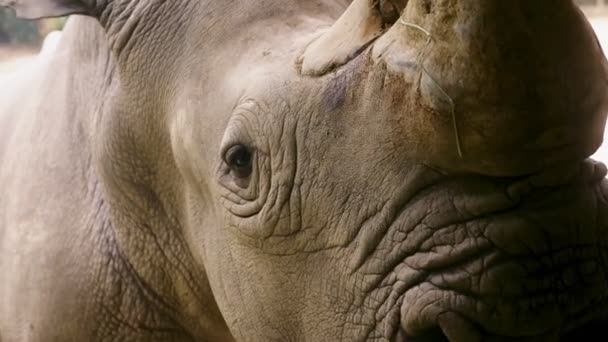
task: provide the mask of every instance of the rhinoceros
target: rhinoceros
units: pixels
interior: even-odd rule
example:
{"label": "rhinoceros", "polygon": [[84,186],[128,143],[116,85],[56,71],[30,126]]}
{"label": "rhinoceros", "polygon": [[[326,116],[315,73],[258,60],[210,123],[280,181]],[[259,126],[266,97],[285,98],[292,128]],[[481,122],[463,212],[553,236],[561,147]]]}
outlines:
{"label": "rhinoceros", "polygon": [[1,0],[24,19],[71,15],[56,50],[24,77],[2,86],[0,109],[0,339],[4,341],[454,341],[578,341],[606,331],[608,320],[608,186],[605,166],[588,158],[601,145],[608,106],[608,64],[588,21],[571,0]]}

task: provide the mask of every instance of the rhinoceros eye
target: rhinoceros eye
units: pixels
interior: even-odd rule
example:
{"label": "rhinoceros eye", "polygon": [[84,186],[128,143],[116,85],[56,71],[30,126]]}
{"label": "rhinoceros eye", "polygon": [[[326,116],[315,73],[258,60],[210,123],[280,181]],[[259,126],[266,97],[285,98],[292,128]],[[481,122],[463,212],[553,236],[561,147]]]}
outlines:
{"label": "rhinoceros eye", "polygon": [[246,146],[241,144],[237,144],[229,148],[226,152],[224,158],[225,163],[226,163],[235,177],[242,178],[246,178],[250,176],[252,172],[253,152],[251,149]]}

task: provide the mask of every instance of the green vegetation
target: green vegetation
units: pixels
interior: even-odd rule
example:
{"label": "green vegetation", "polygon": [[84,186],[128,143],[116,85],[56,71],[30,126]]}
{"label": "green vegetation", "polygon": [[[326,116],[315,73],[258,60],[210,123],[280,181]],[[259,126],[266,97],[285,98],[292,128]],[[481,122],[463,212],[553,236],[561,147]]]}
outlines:
{"label": "green vegetation", "polygon": [[48,19],[37,21],[31,21],[21,20],[15,17],[14,12],[8,9],[0,8],[0,43],[39,43],[42,37],[43,37],[49,32],[55,30],[61,30],[66,20],[66,18]]}
{"label": "green vegetation", "polygon": [[16,19],[12,11],[5,9],[0,9],[0,43],[32,42],[36,42],[40,39],[37,24],[34,22],[29,22]]}

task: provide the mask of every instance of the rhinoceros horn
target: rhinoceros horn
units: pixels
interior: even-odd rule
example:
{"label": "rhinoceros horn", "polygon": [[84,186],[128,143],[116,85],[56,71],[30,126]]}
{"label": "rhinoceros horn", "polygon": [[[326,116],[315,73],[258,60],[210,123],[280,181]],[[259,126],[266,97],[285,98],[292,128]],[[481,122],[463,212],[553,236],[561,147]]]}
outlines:
{"label": "rhinoceros horn", "polygon": [[[396,117],[403,117],[403,136],[411,150],[418,148],[413,157],[449,170],[467,171],[502,176],[527,174],[555,165],[575,162],[591,155],[601,143],[608,109],[608,64],[591,26],[572,0],[432,0],[410,0],[397,21],[373,43],[371,48],[373,63],[367,68],[383,81],[382,93],[394,101],[386,101],[386,112]],[[401,107],[393,105],[400,101],[405,101]]]}
{"label": "rhinoceros horn", "polygon": [[303,75],[321,75],[336,67],[346,63],[377,38],[393,23],[398,19],[401,11],[407,4],[407,0],[354,0],[345,12],[332,27],[319,38],[308,46],[301,59]]}

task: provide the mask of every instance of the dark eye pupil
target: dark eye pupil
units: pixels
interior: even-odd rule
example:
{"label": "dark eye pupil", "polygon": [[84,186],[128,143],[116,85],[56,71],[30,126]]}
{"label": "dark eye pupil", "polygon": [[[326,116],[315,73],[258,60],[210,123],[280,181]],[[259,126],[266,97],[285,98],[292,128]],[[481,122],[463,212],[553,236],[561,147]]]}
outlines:
{"label": "dark eye pupil", "polygon": [[252,157],[252,153],[249,148],[243,145],[236,145],[229,149],[226,156],[226,162],[236,176],[244,178],[248,176],[251,171]]}
{"label": "dark eye pupil", "polygon": [[251,161],[251,155],[248,150],[247,150],[243,147],[236,151],[234,157],[233,155],[233,160],[232,164],[237,167],[242,168],[248,166]]}

